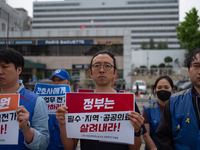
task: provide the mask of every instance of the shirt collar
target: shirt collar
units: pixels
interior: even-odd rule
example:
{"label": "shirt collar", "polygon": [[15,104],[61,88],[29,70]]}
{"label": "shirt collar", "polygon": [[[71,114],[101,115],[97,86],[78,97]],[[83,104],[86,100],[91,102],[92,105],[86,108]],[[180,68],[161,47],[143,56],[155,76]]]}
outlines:
{"label": "shirt collar", "polygon": [[195,88],[194,86],[194,90],[197,97],[200,98],[199,94],[198,93]]}
{"label": "shirt collar", "polygon": [[20,88],[16,91],[16,94],[20,93],[20,92],[24,87],[23,83],[18,83],[20,84]]}

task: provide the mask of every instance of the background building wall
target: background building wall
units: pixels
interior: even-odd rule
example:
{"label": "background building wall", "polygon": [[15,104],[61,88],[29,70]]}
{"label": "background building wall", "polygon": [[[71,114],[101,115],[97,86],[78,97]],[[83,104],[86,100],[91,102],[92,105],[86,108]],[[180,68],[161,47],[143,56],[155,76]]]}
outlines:
{"label": "background building wall", "polygon": [[149,42],[150,38],[153,38],[156,44],[161,41],[163,42],[167,42],[169,48],[177,49],[180,48],[180,44],[177,38],[177,32],[175,28],[179,23],[179,0],[136,0],[132,1],[124,0],[108,0],[104,1],[100,0],[68,0],[66,1],[37,1],[33,2],[33,30],[49,30],[53,29],[62,30],[80,30],[80,27],[84,25],[86,29],[90,30],[94,30],[99,28],[107,30],[108,29],[131,29],[131,48],[136,49],[140,48],[142,42]]}
{"label": "background building wall", "polygon": [[[25,59],[32,61],[36,63],[37,62],[44,64],[46,64],[46,69],[55,69],[59,68],[64,69],[72,69],[72,65],[75,64],[90,64],[90,61],[93,56],[24,56]],[[116,58],[118,69],[123,69],[123,56],[116,56]]]}
{"label": "background building wall", "polygon": [[[184,66],[185,55],[187,52],[187,50],[182,49],[178,50],[174,49],[168,49],[164,50],[136,50],[138,51],[132,50],[131,55],[131,59],[132,69],[142,66],[143,65],[148,67],[146,68],[150,68],[151,65],[157,65],[157,66],[162,63],[166,64],[167,65],[164,61],[164,58],[168,56],[169,56],[173,59],[173,62],[168,64],[173,66],[173,68],[179,68]],[[179,64],[176,64],[174,61],[176,59],[180,60],[179,61]]]}

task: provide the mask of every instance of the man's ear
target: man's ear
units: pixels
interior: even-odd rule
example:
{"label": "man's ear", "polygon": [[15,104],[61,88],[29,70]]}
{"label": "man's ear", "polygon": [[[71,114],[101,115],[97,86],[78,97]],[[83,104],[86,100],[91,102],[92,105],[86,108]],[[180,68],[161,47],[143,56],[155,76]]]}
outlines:
{"label": "man's ear", "polygon": [[92,78],[92,72],[89,68],[88,72],[91,78]]}
{"label": "man's ear", "polygon": [[67,85],[70,85],[70,81],[67,81]]}
{"label": "man's ear", "polygon": [[17,67],[17,73],[20,75],[22,71],[22,67]]}
{"label": "man's ear", "polygon": [[117,72],[119,71],[116,69],[115,69],[114,73],[114,77],[117,77],[118,78]]}

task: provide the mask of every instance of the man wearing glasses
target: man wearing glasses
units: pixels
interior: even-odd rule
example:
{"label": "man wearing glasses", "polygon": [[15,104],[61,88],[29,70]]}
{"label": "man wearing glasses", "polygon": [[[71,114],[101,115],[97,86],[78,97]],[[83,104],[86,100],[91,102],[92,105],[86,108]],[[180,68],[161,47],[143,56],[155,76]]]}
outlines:
{"label": "man wearing glasses", "polygon": [[[116,60],[114,57],[114,55],[107,51],[101,51],[97,53],[96,53],[91,60],[89,72],[90,77],[94,80],[95,84],[95,88],[94,92],[111,92],[116,93],[117,91],[113,89],[113,80],[117,75],[117,71]],[[130,120],[135,130],[135,144],[133,145],[122,144],[114,143],[102,142],[95,140],[84,140],[82,139],[80,140],[81,144],[81,150],[139,150],[139,149],[141,145],[141,138],[140,136],[142,132],[140,131],[144,129],[140,127],[143,125],[144,118],[139,114],[139,110],[136,104],[135,105],[135,110],[137,111],[132,111],[129,115]],[[68,150],[74,150],[77,144],[78,140],[79,139],[71,139],[66,137],[65,113],[67,113],[68,108],[65,106],[61,106],[56,112],[56,119],[58,120],[61,133],[61,138],[64,148]]]}
{"label": "man wearing glasses", "polygon": [[163,114],[156,132],[156,138],[158,145],[158,149],[167,150],[200,150],[200,112],[200,57],[200,47],[190,53],[186,60],[187,65],[190,78],[191,82],[193,83],[193,87],[177,93],[173,94],[170,99],[165,106]]}

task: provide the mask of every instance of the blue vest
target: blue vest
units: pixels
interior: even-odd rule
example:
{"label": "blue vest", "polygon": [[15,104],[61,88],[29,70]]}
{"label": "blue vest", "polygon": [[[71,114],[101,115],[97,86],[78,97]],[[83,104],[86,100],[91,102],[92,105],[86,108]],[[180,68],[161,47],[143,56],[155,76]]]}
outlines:
{"label": "blue vest", "polygon": [[64,150],[61,140],[60,135],[60,131],[58,123],[58,121],[56,120],[56,116],[54,114],[50,114],[48,115],[49,117],[48,124],[49,128],[50,140],[50,142],[46,150]]}
{"label": "blue vest", "polygon": [[[143,106],[147,114],[150,128],[150,136],[156,145],[157,146],[156,138],[155,137],[155,133],[156,131],[161,118],[161,115],[158,102],[156,101],[157,102],[153,102],[149,104],[147,104],[144,106]],[[145,150],[148,150],[147,146],[145,146]]]}
{"label": "blue vest", "polygon": [[[39,96],[34,93],[29,91],[24,88],[20,91],[20,105],[19,103],[20,107],[22,105],[26,108],[29,113],[29,121],[31,125],[32,123],[32,118],[34,113],[35,103],[38,97]],[[30,150],[24,145],[23,141],[24,143],[24,138],[23,134],[20,129],[19,132],[19,134],[18,145],[0,145],[0,150]]]}
{"label": "blue vest", "polygon": [[[175,149],[178,150],[200,150],[200,133],[197,120],[192,101],[192,90],[190,89],[189,89],[173,94],[170,99],[170,109],[172,120],[172,137],[174,144]],[[177,128],[180,127],[179,129]]]}

